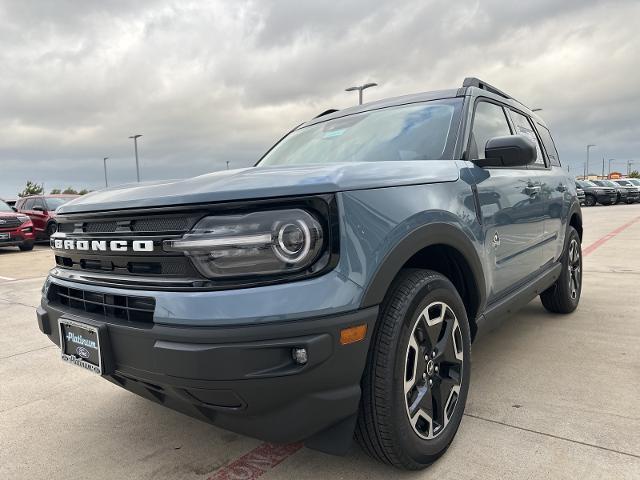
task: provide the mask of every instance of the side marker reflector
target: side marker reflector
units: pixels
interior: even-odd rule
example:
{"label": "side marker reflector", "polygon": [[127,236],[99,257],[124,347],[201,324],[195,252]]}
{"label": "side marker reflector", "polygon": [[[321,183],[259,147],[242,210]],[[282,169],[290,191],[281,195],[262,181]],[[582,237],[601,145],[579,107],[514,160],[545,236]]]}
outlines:
{"label": "side marker reflector", "polygon": [[367,325],[364,324],[343,329],[340,333],[340,345],[346,345],[351,344],[363,340],[366,336],[367,329]]}

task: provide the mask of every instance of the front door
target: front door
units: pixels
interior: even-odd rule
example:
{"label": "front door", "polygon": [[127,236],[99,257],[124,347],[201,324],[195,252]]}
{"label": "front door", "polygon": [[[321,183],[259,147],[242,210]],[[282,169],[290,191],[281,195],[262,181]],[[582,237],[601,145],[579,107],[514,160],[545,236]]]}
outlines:
{"label": "front door", "polygon": [[[489,167],[481,168],[476,166],[472,169],[476,182],[480,206],[484,239],[484,246],[490,278],[489,303],[516,288],[537,272],[542,262],[541,239],[543,235],[543,216],[538,197],[539,189],[527,168]],[[476,102],[469,148],[469,160],[484,158],[484,147],[490,138],[514,134],[502,105],[481,99]]]}

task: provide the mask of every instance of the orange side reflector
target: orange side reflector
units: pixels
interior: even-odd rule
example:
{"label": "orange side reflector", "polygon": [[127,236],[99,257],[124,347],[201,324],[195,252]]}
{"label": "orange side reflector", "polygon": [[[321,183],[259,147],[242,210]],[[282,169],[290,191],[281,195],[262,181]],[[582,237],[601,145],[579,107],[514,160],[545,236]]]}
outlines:
{"label": "orange side reflector", "polygon": [[367,326],[368,325],[364,324],[343,329],[340,333],[340,344],[343,345],[351,344],[362,340],[365,338],[367,330]]}

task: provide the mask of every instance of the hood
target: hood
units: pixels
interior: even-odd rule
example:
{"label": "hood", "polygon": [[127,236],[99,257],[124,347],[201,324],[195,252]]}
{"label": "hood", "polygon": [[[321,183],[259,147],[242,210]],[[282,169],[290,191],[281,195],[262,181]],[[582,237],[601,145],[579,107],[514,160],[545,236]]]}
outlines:
{"label": "hood", "polygon": [[61,214],[182,205],[328,193],[343,191],[426,183],[455,181],[458,177],[458,165],[454,160],[441,161],[404,161],[348,163],[321,165],[253,167],[244,169],[222,171],[182,180],[173,180],[126,185],[94,192],[76,199],[58,208],[57,213]]}

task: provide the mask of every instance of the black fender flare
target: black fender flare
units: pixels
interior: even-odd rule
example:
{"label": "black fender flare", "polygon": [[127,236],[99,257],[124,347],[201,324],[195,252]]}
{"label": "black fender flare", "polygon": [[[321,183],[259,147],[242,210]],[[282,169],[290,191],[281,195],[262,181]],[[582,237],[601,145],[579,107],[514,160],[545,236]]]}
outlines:
{"label": "black fender flare", "polygon": [[454,248],[462,254],[469,266],[478,290],[478,298],[477,313],[481,314],[486,303],[486,284],[481,261],[471,239],[459,228],[447,223],[433,223],[418,227],[412,231],[399,242],[394,247],[385,257],[366,287],[361,304],[361,308],[378,305],[382,302],[392,282],[406,262],[419,251],[427,247],[435,245],[444,245]]}
{"label": "black fender flare", "polygon": [[[579,219],[582,228],[583,222],[582,217],[582,213],[579,200],[575,200],[572,204],[569,209],[567,217],[566,231],[568,235],[569,228],[571,227],[571,219],[575,213]],[[579,232],[581,240],[582,240],[582,232]],[[565,238],[568,236],[566,234]]]}

